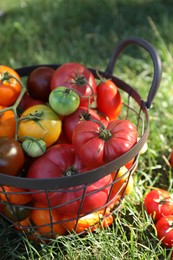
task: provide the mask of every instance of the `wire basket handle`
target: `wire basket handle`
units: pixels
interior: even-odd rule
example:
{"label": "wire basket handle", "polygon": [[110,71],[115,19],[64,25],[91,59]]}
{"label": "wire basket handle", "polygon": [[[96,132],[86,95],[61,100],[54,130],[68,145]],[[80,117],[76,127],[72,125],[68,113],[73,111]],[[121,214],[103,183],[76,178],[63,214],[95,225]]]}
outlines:
{"label": "wire basket handle", "polygon": [[128,46],[132,44],[136,44],[145,49],[150,55],[153,62],[154,70],[154,74],[153,79],[148,95],[146,103],[146,107],[149,109],[151,105],[159,86],[161,78],[162,70],[161,62],[160,57],[157,52],[150,43],[143,39],[136,37],[131,37],[133,38],[128,38],[120,42],[117,46],[113,52],[106,69],[104,73],[111,74],[112,76],[115,65],[115,64],[119,56],[124,49]]}

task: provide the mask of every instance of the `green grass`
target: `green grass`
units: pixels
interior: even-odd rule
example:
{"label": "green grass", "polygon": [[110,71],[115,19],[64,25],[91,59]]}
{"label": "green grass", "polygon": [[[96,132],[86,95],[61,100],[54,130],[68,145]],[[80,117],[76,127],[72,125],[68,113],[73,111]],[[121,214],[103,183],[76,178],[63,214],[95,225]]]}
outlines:
{"label": "green grass", "polygon": [[[114,48],[118,42],[125,38],[135,36],[141,37],[149,41],[158,51],[162,60],[163,70],[162,79],[159,90],[149,111],[150,121],[150,134],[148,140],[148,152],[140,157],[138,169],[135,174],[135,188],[133,193],[125,199],[120,210],[115,216],[114,224],[111,228],[88,235],[82,238],[76,236],[72,239],[66,237],[58,238],[47,245],[36,245],[17,233],[1,218],[0,223],[0,259],[6,260],[29,259],[37,259],[44,260],[51,259],[76,260],[81,259],[114,260],[149,260],[170,259],[170,250],[163,248],[157,238],[153,223],[144,210],[142,202],[144,196],[151,186],[161,187],[173,192],[172,184],[173,180],[172,170],[164,158],[168,158],[173,144],[172,137],[173,122],[172,118],[173,110],[173,75],[172,71],[173,51],[173,6],[171,0],[86,0],[56,0],[7,0],[1,1],[0,12],[0,63],[15,68],[33,64],[52,63],[61,64],[70,61],[80,62],[91,68],[99,69],[104,71]],[[152,81],[153,71],[152,63],[148,54],[138,48],[130,46],[118,60],[114,74],[125,81],[138,90],[145,101]]]}

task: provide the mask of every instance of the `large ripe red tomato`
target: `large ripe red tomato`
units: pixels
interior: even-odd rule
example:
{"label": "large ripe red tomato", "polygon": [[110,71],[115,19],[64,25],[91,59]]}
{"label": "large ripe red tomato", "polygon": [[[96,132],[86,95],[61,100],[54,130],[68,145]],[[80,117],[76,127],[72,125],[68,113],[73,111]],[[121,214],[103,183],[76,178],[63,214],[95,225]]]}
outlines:
{"label": "large ripe red tomato", "polygon": [[73,134],[73,138],[72,142],[74,145],[78,154],[82,161],[85,166],[91,168],[96,168],[117,158],[126,152],[136,143],[137,139],[137,130],[134,124],[127,120],[115,120],[110,122],[106,121],[99,122],[87,121],[83,121],[74,128]]}
{"label": "large ripe red tomato", "polygon": [[157,188],[157,189],[152,190],[147,193],[144,199],[144,204],[146,212],[147,210],[148,215],[152,215],[151,216],[155,221],[159,220],[162,216],[166,216],[172,214],[173,214],[173,199],[168,191],[161,189]]}
{"label": "large ripe red tomato", "polygon": [[173,246],[173,215],[167,215],[169,216],[164,216],[162,217],[157,221],[155,226],[157,231],[157,235],[159,239],[164,246],[168,248],[172,248]]}
{"label": "large ripe red tomato", "polygon": [[18,75],[16,71],[9,67],[8,66],[0,65],[0,104],[1,106],[5,106],[7,107],[13,105],[19,95],[21,90],[21,86],[19,82],[14,78],[12,78],[4,80],[4,74],[7,74],[15,77],[19,80],[20,80],[20,76]]}
{"label": "large ripe red tomato", "polygon": [[116,85],[111,80],[107,80],[105,81],[100,83],[97,87],[97,107],[98,111],[103,113],[110,119],[108,120],[113,120],[117,118],[119,115],[121,111],[122,107],[122,99],[119,91]]}
{"label": "large ripe red tomato", "polygon": [[[105,177],[86,187],[86,190],[83,185],[79,186],[62,189],[58,189],[55,191],[48,191],[48,195],[44,192],[34,193],[32,195],[36,201],[40,201],[46,205],[48,205],[47,195],[49,199],[50,206],[58,206],[57,211],[63,214],[77,214],[80,209],[80,214],[88,213],[98,208],[103,206],[107,201],[110,188],[105,186],[112,182],[112,177],[111,174]],[[39,158],[35,160],[29,169],[27,175],[28,178],[56,178],[64,176],[70,176],[75,174],[79,174],[86,170],[83,166],[79,158],[76,153],[73,145],[69,144],[59,144],[53,146],[49,148],[45,154]],[[85,197],[82,202],[82,196],[85,191]],[[67,205],[61,206],[64,202]],[[98,191],[99,187],[101,189]]]}
{"label": "large ripe red tomato", "polygon": [[92,73],[86,67],[79,63],[72,62],[70,63],[66,63],[57,68],[54,73],[51,80],[51,87],[52,91],[55,88],[62,86],[75,89],[80,96],[81,101],[80,105],[83,106],[87,106],[88,104],[88,99],[89,95],[91,97],[91,101],[93,101],[93,93],[95,96],[96,92],[96,84],[95,79]]}
{"label": "large ripe red tomato", "polygon": [[80,106],[74,113],[68,116],[64,117],[63,121],[62,122],[62,126],[63,132],[65,136],[70,143],[72,142],[72,139],[73,131],[75,127],[82,119],[87,120],[87,121],[91,119],[95,119],[99,120],[100,118],[98,114],[94,110],[90,108],[88,112],[88,110],[87,107],[84,107]]}

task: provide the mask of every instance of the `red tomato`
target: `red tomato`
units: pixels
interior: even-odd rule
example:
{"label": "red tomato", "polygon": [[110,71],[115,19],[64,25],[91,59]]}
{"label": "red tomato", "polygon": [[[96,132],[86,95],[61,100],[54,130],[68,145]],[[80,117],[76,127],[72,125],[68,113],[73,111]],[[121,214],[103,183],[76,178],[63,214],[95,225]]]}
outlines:
{"label": "red tomato", "polygon": [[110,80],[106,80],[106,81],[100,83],[97,87],[97,107],[98,111],[104,113],[107,117],[108,115],[109,120],[113,120],[117,118],[121,111],[122,107],[122,101],[120,93],[116,85]]}
{"label": "red tomato", "polygon": [[162,217],[162,216],[166,216],[172,214],[173,214],[173,199],[168,191],[161,189],[156,189],[152,190],[145,196],[144,201],[144,206],[149,216],[150,214],[155,221],[156,221]]}
{"label": "red tomato", "polygon": [[75,127],[82,119],[87,120],[87,121],[91,119],[95,119],[99,120],[100,118],[96,112],[92,109],[90,108],[88,113],[87,108],[88,107],[82,107],[80,106],[74,113],[68,116],[64,117],[62,124],[63,132],[65,136],[70,143],[72,143],[72,139],[73,131]]}
{"label": "red tomato", "polygon": [[62,86],[75,89],[80,96],[81,101],[80,104],[82,106],[87,106],[88,104],[88,97],[92,97],[90,98],[91,100],[89,101],[93,101],[93,93],[95,96],[96,92],[96,84],[95,79],[92,73],[86,67],[79,63],[76,63],[72,62],[70,63],[66,63],[57,68],[54,73],[51,80],[51,90],[58,87]]}
{"label": "red tomato", "polygon": [[20,80],[20,76],[18,75],[16,71],[9,67],[2,65],[0,65],[0,104],[1,106],[5,106],[7,107],[13,105],[15,102],[20,93],[21,89],[21,85],[20,84],[16,79],[12,78],[6,80],[2,80],[4,79],[4,74],[8,73],[8,75],[11,75],[15,77],[19,80]]}
{"label": "red tomato", "polygon": [[[66,188],[62,189],[57,189],[57,191],[48,191],[48,196],[45,192],[33,193],[32,195],[36,201],[39,201],[47,205],[49,203],[53,206],[58,206],[57,211],[63,214],[77,214],[79,210],[81,214],[88,213],[98,208],[103,206],[107,201],[110,188],[105,186],[110,184],[112,180],[111,174],[105,177],[86,187],[86,188],[82,185],[75,187]],[[73,145],[67,144],[59,144],[53,146],[49,148],[45,154],[39,158],[35,160],[29,169],[27,175],[28,178],[53,178],[65,176],[70,176],[75,174],[79,174],[86,170],[83,166],[78,156],[77,156]],[[85,191],[85,196],[82,201],[82,196]],[[67,205],[61,206],[64,202]],[[50,201],[48,202],[47,195]]]}
{"label": "red tomato", "polygon": [[45,104],[45,102],[41,101],[42,100],[32,98],[29,94],[25,93],[20,102],[18,107],[19,113],[19,114],[23,113],[26,109],[32,106],[40,104]]}
{"label": "red tomato", "polygon": [[83,121],[74,128],[73,134],[73,138],[72,142],[75,147],[77,152],[83,163],[87,167],[91,168],[96,168],[117,158],[126,152],[136,143],[137,139],[137,130],[135,126],[130,121],[126,120],[115,120],[110,122],[106,121],[102,121],[103,125],[99,123],[101,122]]}
{"label": "red tomato", "polygon": [[159,219],[156,223],[155,227],[156,227],[158,239],[162,241],[161,242],[164,246],[168,248],[172,248],[173,246],[173,215],[167,215],[169,216],[164,216]]}
{"label": "red tomato", "polygon": [[33,98],[38,99],[44,101],[48,101],[48,98],[51,90],[50,89],[50,81],[53,74],[55,70],[53,68],[45,66],[40,66],[42,67],[38,67],[31,72],[28,77],[27,84],[27,88],[29,93]]}

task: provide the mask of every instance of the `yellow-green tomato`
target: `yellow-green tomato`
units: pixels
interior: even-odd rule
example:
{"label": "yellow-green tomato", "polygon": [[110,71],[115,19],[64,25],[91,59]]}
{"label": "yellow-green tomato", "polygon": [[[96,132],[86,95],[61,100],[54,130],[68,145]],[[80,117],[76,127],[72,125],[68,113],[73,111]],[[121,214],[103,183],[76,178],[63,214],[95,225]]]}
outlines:
{"label": "yellow-green tomato", "polygon": [[54,111],[58,114],[64,116],[70,115],[71,114],[76,111],[79,106],[80,102],[80,98],[77,92],[73,89],[61,86],[52,90],[49,96],[49,104]]}

